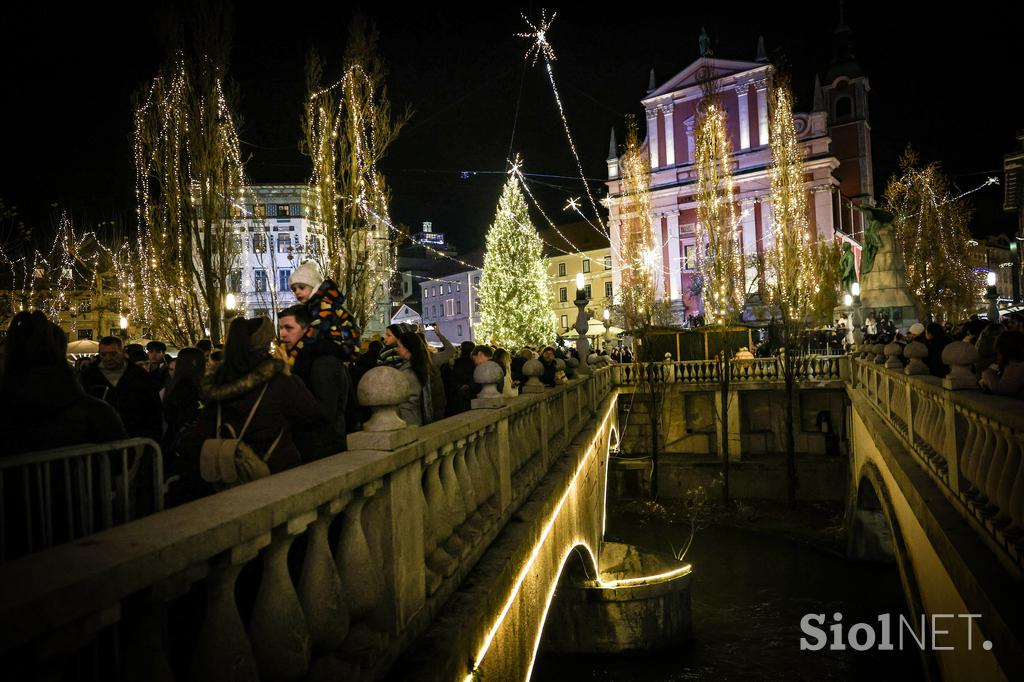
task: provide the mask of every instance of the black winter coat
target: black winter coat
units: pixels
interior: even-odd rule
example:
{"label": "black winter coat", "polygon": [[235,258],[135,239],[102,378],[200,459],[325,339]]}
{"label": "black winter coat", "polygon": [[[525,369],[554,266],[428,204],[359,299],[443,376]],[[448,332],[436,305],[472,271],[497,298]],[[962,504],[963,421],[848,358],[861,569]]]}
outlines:
{"label": "black winter coat", "polygon": [[118,412],[129,436],[150,438],[160,442],[162,434],[162,407],[158,392],[148,372],[133,363],[128,362],[124,372],[116,387],[109,382],[100,369],[99,363],[94,364],[82,373],[81,378],[82,387],[88,395],[106,401]]}
{"label": "black winter coat", "polygon": [[127,438],[127,433],[121,419],[112,407],[100,400],[87,396],[76,381],[71,368],[31,368],[17,377],[8,377],[7,386],[0,398],[0,453],[9,454],[35,451],[88,443],[100,443]]}
{"label": "black winter coat", "polygon": [[293,430],[295,444],[305,462],[316,460],[346,450],[347,413],[354,398],[352,383],[347,368],[341,360],[342,354],[338,346],[327,341],[319,341],[305,346],[297,355],[293,370],[320,404],[319,409],[325,417],[314,424]]}

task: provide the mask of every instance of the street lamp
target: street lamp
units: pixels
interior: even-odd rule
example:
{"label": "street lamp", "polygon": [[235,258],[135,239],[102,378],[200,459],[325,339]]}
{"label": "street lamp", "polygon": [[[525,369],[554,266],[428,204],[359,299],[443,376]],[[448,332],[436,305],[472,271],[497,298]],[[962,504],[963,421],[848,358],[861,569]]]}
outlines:
{"label": "street lamp", "polygon": [[607,351],[607,345],[612,342],[614,337],[610,332],[610,312],[608,308],[605,308],[603,312],[603,321],[605,329],[605,348]]}
{"label": "street lamp", "polygon": [[586,307],[589,301],[585,287],[583,273],[576,273],[576,296],[574,303],[579,312],[574,327],[578,334],[576,345],[580,365],[577,371],[581,374],[587,374],[588,360],[590,352],[590,345],[587,336],[589,325],[586,315]]}
{"label": "street lamp", "polygon": [[128,321],[127,316],[121,315],[119,319],[119,325],[121,332],[121,337],[127,338]]}
{"label": "street lamp", "polygon": [[998,305],[998,293],[996,287],[997,277],[995,271],[989,271],[986,276],[987,288],[986,297],[989,301],[988,310],[988,318],[990,322],[998,322],[999,318]]}
{"label": "street lamp", "polygon": [[843,300],[843,305],[846,307],[852,307],[853,303],[853,296],[849,293],[844,295]]}

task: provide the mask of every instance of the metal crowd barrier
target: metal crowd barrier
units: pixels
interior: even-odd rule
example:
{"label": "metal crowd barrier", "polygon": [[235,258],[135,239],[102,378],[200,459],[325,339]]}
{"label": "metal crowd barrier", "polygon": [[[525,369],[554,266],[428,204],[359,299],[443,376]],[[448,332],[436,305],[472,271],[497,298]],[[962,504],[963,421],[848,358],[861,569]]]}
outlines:
{"label": "metal crowd barrier", "polygon": [[87,444],[0,457],[0,561],[31,553],[125,523],[163,509],[165,496],[162,455],[159,445],[151,439],[132,438],[97,444]]}

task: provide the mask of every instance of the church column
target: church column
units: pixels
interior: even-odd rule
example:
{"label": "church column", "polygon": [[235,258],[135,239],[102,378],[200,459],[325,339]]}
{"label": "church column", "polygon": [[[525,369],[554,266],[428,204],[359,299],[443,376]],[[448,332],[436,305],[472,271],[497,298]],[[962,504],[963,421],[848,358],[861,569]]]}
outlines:
{"label": "church column", "polygon": [[766,146],[769,144],[769,122],[768,113],[767,84],[767,80],[761,80],[754,83],[756,90],[759,130],[759,145]]}
{"label": "church column", "polygon": [[663,300],[665,288],[665,276],[666,266],[664,254],[665,252],[665,242],[663,220],[663,213],[653,213],[651,223],[652,223],[653,261],[655,288],[655,300]]}
{"label": "church column", "polygon": [[674,211],[667,214],[668,232],[669,278],[669,291],[671,302],[678,302],[681,297],[681,275],[679,227],[679,211]]}
{"label": "church column", "polygon": [[675,165],[675,156],[674,125],[673,116],[674,104],[670,103],[662,108],[664,115],[666,156],[665,157],[665,165],[670,166]]}
{"label": "church column", "polygon": [[687,163],[693,164],[695,157],[695,137],[694,133],[695,117],[691,117],[685,121],[685,131],[687,143]]}
{"label": "church column", "polygon": [[659,142],[657,122],[657,107],[652,107],[647,110],[647,125],[648,133],[647,137],[651,168],[655,169],[659,167]]}
{"label": "church column", "polygon": [[738,100],[738,104],[740,143],[740,149],[746,149],[750,148],[749,112],[748,93],[748,84],[744,83],[736,88]]}
{"label": "church column", "polygon": [[620,228],[621,222],[613,219],[608,222],[610,245],[613,267],[612,271],[613,287],[613,297],[618,297],[618,294],[621,290],[621,278],[620,273],[623,263],[620,257],[621,241]]}
{"label": "church column", "polygon": [[816,221],[816,232],[819,239],[825,239],[830,238],[833,233],[833,227],[832,222],[833,218],[832,193],[829,187],[827,186],[813,190]]}
{"label": "church column", "polygon": [[741,215],[740,228],[742,232],[742,249],[744,256],[744,292],[749,292],[753,290],[753,284],[758,275],[757,262],[757,256],[760,250],[756,235],[756,222],[754,214],[756,206],[752,200],[747,199],[741,202]]}

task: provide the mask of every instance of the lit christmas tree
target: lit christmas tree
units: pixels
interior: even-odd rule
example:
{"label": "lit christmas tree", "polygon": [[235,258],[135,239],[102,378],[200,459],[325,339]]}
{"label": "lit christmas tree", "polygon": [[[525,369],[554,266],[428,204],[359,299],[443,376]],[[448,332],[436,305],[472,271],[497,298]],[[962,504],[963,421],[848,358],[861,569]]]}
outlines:
{"label": "lit christmas tree", "polygon": [[484,267],[480,285],[480,323],[478,336],[482,341],[515,351],[526,345],[541,347],[554,341],[555,328],[548,296],[549,290],[541,240],[530,220],[526,202],[515,178],[511,176],[503,189],[495,218],[487,234]]}

